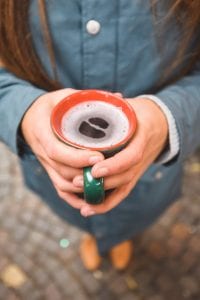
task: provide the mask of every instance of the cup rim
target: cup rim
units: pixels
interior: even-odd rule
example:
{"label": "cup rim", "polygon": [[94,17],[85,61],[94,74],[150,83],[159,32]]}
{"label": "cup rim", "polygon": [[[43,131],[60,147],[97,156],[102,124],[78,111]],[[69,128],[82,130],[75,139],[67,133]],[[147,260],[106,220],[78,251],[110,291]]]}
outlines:
{"label": "cup rim", "polygon": [[[51,127],[53,131],[57,138],[66,144],[73,147],[80,149],[84,149],[103,152],[111,151],[123,146],[128,143],[136,131],[137,126],[137,122],[136,115],[131,105],[124,99],[110,92],[105,91],[101,90],[91,89],[86,90],[78,91],[65,97],[59,102],[55,106],[52,110],[50,119]],[[113,145],[106,147],[92,147],[84,146],[69,140],[62,134],[61,127],[61,123],[63,115],[71,108],[76,105],[84,101],[94,101],[102,101],[107,103],[112,104],[117,107],[120,107],[125,114],[129,121],[129,129],[126,137],[119,142]]]}

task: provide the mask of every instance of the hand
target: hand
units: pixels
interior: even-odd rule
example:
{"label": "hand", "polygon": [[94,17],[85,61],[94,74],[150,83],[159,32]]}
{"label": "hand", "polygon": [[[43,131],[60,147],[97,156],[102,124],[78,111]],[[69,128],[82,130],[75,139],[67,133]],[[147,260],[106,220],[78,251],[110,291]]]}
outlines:
{"label": "hand", "polygon": [[84,200],[79,198],[74,194],[82,192],[83,188],[74,186],[72,182],[74,177],[82,174],[82,168],[86,166],[92,165],[97,162],[104,159],[103,155],[97,151],[83,150],[76,149],[66,145],[58,140],[53,133],[50,124],[50,116],[53,108],[60,100],[73,93],[77,90],[69,89],[63,89],[61,90],[45,94],[39,97],[30,107],[25,114],[21,124],[22,133],[27,143],[32,149],[36,156],[47,172],[59,196],[70,204],[73,208],[81,209],[84,204]]}
{"label": "hand", "polygon": [[[126,99],[131,105],[136,113],[138,125],[136,133],[127,147],[112,157],[97,163],[92,169],[92,173],[94,177],[104,177],[105,181],[105,190],[114,189],[114,190],[105,200],[102,204],[96,205],[92,205],[86,204],[81,207],[81,215],[86,216],[104,213],[110,210],[119,204],[123,199],[127,197],[130,192],[134,187],[139,179],[145,171],[158,156],[164,148],[167,142],[168,136],[168,125],[165,116],[159,107],[152,101],[148,99],[136,99]],[[81,176],[76,176],[73,182],[78,188],[79,184],[78,179],[80,180]]]}

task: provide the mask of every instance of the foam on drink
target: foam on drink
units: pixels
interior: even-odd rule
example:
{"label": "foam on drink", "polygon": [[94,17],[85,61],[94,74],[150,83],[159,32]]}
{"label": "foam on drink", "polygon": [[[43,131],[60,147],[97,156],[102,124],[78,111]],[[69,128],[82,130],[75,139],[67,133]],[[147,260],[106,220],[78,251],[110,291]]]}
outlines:
{"label": "foam on drink", "polygon": [[68,111],[64,114],[61,125],[63,134],[66,139],[81,146],[98,148],[105,147],[110,147],[120,142],[127,136],[129,128],[129,122],[127,117],[120,108],[108,103],[101,101],[95,100],[93,101],[86,101],[77,105],[73,107]]}

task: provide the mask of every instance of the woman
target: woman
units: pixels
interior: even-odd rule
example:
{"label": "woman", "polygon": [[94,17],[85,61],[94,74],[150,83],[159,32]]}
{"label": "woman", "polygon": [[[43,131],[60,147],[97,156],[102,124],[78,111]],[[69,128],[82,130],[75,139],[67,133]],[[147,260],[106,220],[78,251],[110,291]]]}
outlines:
{"label": "woman", "polygon": [[[1,138],[13,151],[19,155],[26,183],[35,192],[62,218],[89,233],[83,240],[80,248],[82,260],[87,269],[94,270],[100,265],[102,253],[109,251],[113,265],[118,269],[124,269],[130,260],[133,249],[130,239],[150,225],[180,194],[182,164],[184,159],[200,145],[200,74],[198,64],[200,50],[199,33],[200,7],[199,1],[156,1],[141,0],[83,1],[66,0],[54,1],[0,0],[0,54],[2,65],[0,72],[0,106]],[[92,88],[122,93],[135,110],[139,124],[136,136],[125,149],[111,158],[105,159],[99,152],[76,150],[64,145],[53,136],[49,123],[49,119],[52,109],[61,99],[77,90]],[[105,189],[114,189],[102,205],[92,206],[87,204],[76,195],[82,191],[83,182],[81,168],[89,164],[94,165],[92,173],[96,177],[105,176]]]}

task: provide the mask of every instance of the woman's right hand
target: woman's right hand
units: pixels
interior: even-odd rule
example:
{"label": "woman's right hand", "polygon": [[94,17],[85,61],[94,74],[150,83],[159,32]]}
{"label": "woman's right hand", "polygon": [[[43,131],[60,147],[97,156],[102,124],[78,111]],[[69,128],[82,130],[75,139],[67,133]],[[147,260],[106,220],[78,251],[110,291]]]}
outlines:
{"label": "woman's right hand", "polygon": [[73,89],[64,89],[53,92],[47,93],[39,97],[29,108],[26,112],[21,123],[21,128],[23,137],[47,172],[59,196],[73,207],[79,209],[84,205],[84,201],[78,197],[75,193],[82,193],[82,188],[74,186],[73,181],[74,177],[78,175],[82,175],[82,168],[86,166],[93,165],[97,162],[104,159],[103,155],[97,151],[83,150],[73,148],[65,144],[57,139],[52,131],[50,123],[50,117],[53,107],[60,101],[67,96],[77,91]]}

